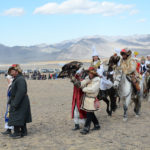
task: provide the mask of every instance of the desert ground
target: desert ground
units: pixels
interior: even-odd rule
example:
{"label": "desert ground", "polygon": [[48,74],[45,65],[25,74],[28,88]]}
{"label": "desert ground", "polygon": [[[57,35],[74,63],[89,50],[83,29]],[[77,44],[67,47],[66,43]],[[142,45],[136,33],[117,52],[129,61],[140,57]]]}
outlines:
{"label": "desert ground", "polygon": [[[106,110],[106,105],[101,100],[101,106],[100,110],[95,113],[99,121],[101,126],[101,130],[97,131],[92,131],[87,135],[81,135],[79,131],[72,131],[74,124],[71,118],[71,106],[73,90],[73,86],[68,79],[59,79],[57,80],[35,80],[28,80],[28,94],[30,98],[33,122],[28,125],[28,136],[20,139],[12,139],[8,136],[0,135],[0,150],[150,150],[150,103],[145,101],[142,102],[142,106],[141,115],[138,119],[133,112],[133,103],[129,108],[129,118],[127,122],[123,122],[122,118],[123,112],[122,105],[113,113],[112,117],[107,116]],[[6,106],[6,99],[7,83],[5,78],[2,75],[0,78],[0,132],[4,132],[4,117]]]}

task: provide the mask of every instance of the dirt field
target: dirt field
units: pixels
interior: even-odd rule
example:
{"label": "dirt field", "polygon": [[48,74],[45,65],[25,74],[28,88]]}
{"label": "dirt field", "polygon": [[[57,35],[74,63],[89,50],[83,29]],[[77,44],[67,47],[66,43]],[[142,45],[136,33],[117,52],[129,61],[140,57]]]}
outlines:
{"label": "dirt field", "polygon": [[[141,116],[138,118],[136,118],[133,112],[133,105],[129,107],[129,119],[127,122],[123,122],[122,118],[123,112],[122,106],[114,113],[113,113],[112,117],[108,117],[106,111],[105,112],[106,106],[102,101],[101,104],[101,109],[95,113],[101,125],[101,130],[97,131],[91,132],[87,135],[81,135],[79,131],[72,131],[74,124],[71,118],[71,108],[73,85],[66,79],[61,79],[57,80],[53,80],[35,81],[28,80],[28,93],[30,98],[33,122],[28,125],[28,136],[20,139],[15,140],[1,134],[0,135],[0,150],[65,150],[150,150],[150,103],[143,101],[142,105]],[[5,79],[1,77],[0,82],[0,132],[4,132],[4,118],[6,103],[6,98],[7,84]]]}

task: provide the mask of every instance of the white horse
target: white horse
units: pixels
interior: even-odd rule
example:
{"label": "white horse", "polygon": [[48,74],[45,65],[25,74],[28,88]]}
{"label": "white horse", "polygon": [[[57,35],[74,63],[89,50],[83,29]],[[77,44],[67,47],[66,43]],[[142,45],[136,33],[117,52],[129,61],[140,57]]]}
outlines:
{"label": "white horse", "polygon": [[128,117],[127,111],[128,109],[129,104],[133,101],[135,104],[134,111],[137,117],[138,116],[140,115],[141,103],[143,92],[143,87],[142,82],[140,82],[140,86],[141,90],[138,94],[135,94],[132,84],[127,77],[122,71],[121,69],[117,69],[115,72],[114,79],[114,86],[117,90],[118,88],[118,93],[121,100],[125,100],[124,101],[123,107],[124,111],[123,121],[127,121]]}

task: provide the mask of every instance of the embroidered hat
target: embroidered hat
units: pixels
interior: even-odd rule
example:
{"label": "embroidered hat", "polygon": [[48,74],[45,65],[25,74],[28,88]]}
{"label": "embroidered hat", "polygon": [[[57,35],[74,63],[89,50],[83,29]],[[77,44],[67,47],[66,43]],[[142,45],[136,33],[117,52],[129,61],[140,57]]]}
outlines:
{"label": "embroidered hat", "polygon": [[19,71],[17,72],[21,74],[22,73],[22,69],[21,69],[19,64],[13,64],[13,65],[9,67],[8,72],[9,75],[11,71],[12,70],[14,70]]}
{"label": "embroidered hat", "polygon": [[96,76],[98,75],[96,69],[93,67],[89,67],[88,72]]}

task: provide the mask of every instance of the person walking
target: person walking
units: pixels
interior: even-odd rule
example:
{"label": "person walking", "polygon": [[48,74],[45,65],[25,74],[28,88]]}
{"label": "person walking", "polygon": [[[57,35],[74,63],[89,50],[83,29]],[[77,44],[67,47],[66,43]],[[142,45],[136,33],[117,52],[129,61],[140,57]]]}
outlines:
{"label": "person walking", "polygon": [[87,70],[89,70],[89,76],[87,77],[82,81],[81,82],[81,86],[82,90],[85,94],[82,101],[81,109],[87,112],[87,117],[84,127],[81,131],[80,133],[82,134],[86,134],[89,133],[90,129],[91,122],[93,122],[94,126],[95,127],[91,130],[99,130],[100,128],[100,126],[98,120],[95,115],[94,112],[94,111],[98,110],[97,104],[95,103],[100,102],[97,100],[96,102],[96,98],[98,94],[99,90],[100,82],[100,78],[99,78],[95,68],[93,67],[91,67]]}
{"label": "person walking", "polygon": [[[81,108],[81,104],[82,98],[84,93],[83,93],[81,88],[77,85],[75,84],[78,82],[82,81],[83,80],[82,77],[82,68],[80,68],[76,73],[74,80],[74,82],[72,79],[71,83],[72,81],[74,85],[73,93],[72,104],[72,119],[74,119],[75,127],[71,130],[75,131],[80,129],[80,124],[84,124],[85,122],[86,116],[86,112],[81,109],[79,108]],[[75,81],[76,79],[76,82]]]}

